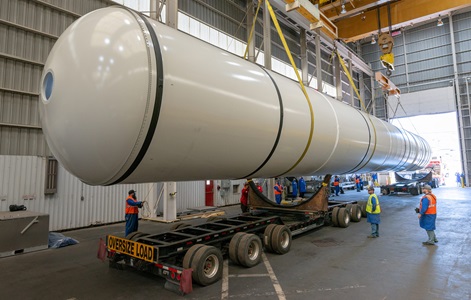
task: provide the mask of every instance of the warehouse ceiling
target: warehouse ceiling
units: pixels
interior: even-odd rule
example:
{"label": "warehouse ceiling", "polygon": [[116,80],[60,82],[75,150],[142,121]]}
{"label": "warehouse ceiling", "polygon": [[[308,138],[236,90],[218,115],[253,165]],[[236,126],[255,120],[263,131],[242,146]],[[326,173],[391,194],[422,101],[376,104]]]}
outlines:
{"label": "warehouse ceiling", "polygon": [[380,27],[382,32],[389,30],[390,22],[393,31],[433,20],[437,20],[440,16],[444,19],[450,13],[460,10],[465,10],[471,8],[471,0],[310,0],[310,2],[318,6],[320,11],[337,26],[339,38],[346,42],[353,42],[377,34]]}

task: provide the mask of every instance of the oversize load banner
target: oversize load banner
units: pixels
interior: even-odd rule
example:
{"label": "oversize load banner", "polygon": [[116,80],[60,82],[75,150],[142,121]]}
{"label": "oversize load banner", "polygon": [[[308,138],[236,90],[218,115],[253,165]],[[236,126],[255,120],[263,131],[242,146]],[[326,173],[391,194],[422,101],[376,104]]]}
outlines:
{"label": "oversize load banner", "polygon": [[107,244],[108,249],[140,259],[150,262],[155,262],[154,252],[155,248],[152,246],[136,242],[130,240],[109,235],[108,237]]}

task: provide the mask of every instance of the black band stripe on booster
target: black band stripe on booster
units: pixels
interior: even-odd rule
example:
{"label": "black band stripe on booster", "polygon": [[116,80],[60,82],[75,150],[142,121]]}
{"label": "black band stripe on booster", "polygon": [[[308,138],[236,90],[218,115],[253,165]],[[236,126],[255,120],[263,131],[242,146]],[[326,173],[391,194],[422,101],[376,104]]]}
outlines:
{"label": "black band stripe on booster", "polygon": [[157,79],[155,99],[154,107],[151,120],[148,131],[142,146],[139,152],[134,161],[129,168],[119,179],[109,185],[116,184],[124,180],[133,173],[140,163],[145,155],[150,145],[155,132],[156,127],[158,122],[162,102],[163,84],[163,72],[162,55],[160,50],[160,46],[156,35],[150,23],[146,18],[139,15],[146,25],[146,26],[151,37],[156,60],[157,70]]}
{"label": "black band stripe on booster", "polygon": [[[359,163],[354,167],[345,173],[346,174],[355,173],[359,170],[365,166],[359,166],[362,164],[366,157],[369,151],[371,143],[371,132],[370,127],[364,115],[359,111],[358,111],[359,113],[363,118],[364,119],[368,129],[369,141],[367,149],[363,157]],[[365,164],[369,162],[367,160],[367,162]],[[375,143],[377,142],[376,140]]]}
{"label": "black band stripe on booster", "polygon": [[258,168],[249,174],[239,179],[249,178],[254,174],[257,172],[266,165],[266,164],[270,159],[274,153],[279,143],[280,138],[283,127],[283,120],[284,116],[283,107],[283,103],[282,99],[281,94],[277,85],[273,78],[265,69],[260,66],[259,66],[269,77],[271,80],[276,90],[278,96],[280,111],[280,118],[278,131],[276,139],[272,148],[266,159],[263,162]]}

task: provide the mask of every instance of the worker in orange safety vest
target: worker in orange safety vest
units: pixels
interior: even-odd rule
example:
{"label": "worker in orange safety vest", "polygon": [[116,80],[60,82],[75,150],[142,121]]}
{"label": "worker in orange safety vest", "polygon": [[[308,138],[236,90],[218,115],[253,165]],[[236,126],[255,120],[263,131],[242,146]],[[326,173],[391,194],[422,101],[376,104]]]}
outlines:
{"label": "worker in orange safety vest", "polygon": [[280,184],[279,181],[277,181],[274,187],[275,199],[277,204],[281,204],[282,198],[283,188]]}
{"label": "worker in orange safety vest", "polygon": [[126,223],[125,230],[125,236],[126,238],[129,234],[138,230],[138,209],[142,207],[144,202],[146,201],[137,201],[136,197],[136,193],[133,189],[128,192],[128,196],[126,200],[125,211],[125,219]]}
{"label": "worker in orange safety vest", "polygon": [[339,176],[335,175],[333,184],[335,189],[335,195],[338,196],[339,196],[340,188],[340,181]]}
{"label": "worker in orange safety vest", "polygon": [[431,191],[431,185],[425,185],[422,189],[425,195],[421,199],[419,208],[415,210],[418,212],[419,223],[420,227],[426,230],[429,239],[425,242],[422,243],[425,245],[433,245],[438,241],[434,231],[436,228],[435,221],[436,223],[436,216],[437,212],[436,207],[437,202],[436,197]]}

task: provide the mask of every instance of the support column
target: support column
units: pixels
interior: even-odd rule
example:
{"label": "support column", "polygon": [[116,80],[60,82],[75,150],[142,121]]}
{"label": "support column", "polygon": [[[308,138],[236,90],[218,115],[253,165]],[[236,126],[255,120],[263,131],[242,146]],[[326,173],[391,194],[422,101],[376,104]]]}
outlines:
{"label": "support column", "polygon": [[[246,28],[247,30],[247,40],[250,36],[250,32],[253,25],[256,21],[254,18],[255,17],[254,10],[255,9],[254,2],[251,0],[247,0],[246,10],[247,10]],[[254,32],[252,38],[252,39],[248,45],[248,60],[252,62],[255,62],[255,39],[256,35],[254,30]],[[247,41],[248,44],[248,40]]]}
{"label": "support column", "polygon": [[177,220],[176,215],[176,192],[176,182],[165,182],[163,185],[163,220],[169,222]]}
{"label": "support column", "polygon": [[401,28],[402,34],[403,44],[404,60],[405,68],[406,82],[407,90],[408,94],[410,92],[410,88],[409,83],[410,82],[409,77],[409,73],[407,55],[407,51],[405,35],[405,31],[402,29]]}
{"label": "support column", "polygon": [[375,83],[375,81],[373,77],[371,75],[370,79],[371,89],[371,96],[372,114],[377,117],[376,106]]}
{"label": "support column", "polygon": [[151,0],[150,3],[150,15],[149,13],[150,18],[154,20],[158,20],[159,15],[159,0]]}
{"label": "support column", "polygon": [[[360,71],[359,74],[359,90],[360,96],[367,111],[366,112],[370,114],[370,112],[368,109],[368,108],[365,97],[365,86],[364,75],[362,71]],[[356,43],[358,56],[359,54],[361,56],[362,55],[361,46],[359,42],[357,41]],[[364,109],[363,108],[360,102],[360,110]]]}
{"label": "support column", "polygon": [[[352,79],[353,82],[353,72],[352,57],[350,52],[348,55],[349,56],[348,65],[348,70]],[[354,103],[355,97],[354,86],[350,85],[350,90],[351,106],[354,107],[355,107],[355,101]],[[361,111],[361,107],[360,105],[360,109]]]}
{"label": "support column", "polygon": [[166,1],[166,25],[173,28],[177,29],[178,27],[178,0],[172,0],[170,1]]}
{"label": "support column", "polygon": [[319,28],[315,30],[316,36],[315,34],[315,39],[316,59],[316,63],[317,89],[319,92],[323,92],[322,68],[322,64],[321,47],[320,29]]}
{"label": "support column", "polygon": [[460,91],[459,86],[459,81],[457,63],[455,42],[454,33],[453,22],[451,13],[448,14],[449,20],[450,34],[452,53],[453,64],[454,76],[454,85],[455,89],[456,103],[458,115],[458,123],[459,129],[460,143],[462,166],[463,171],[465,174],[465,185],[468,186],[469,182],[468,162],[467,157],[466,139],[463,127],[463,117],[461,99]]}
{"label": "support column", "polygon": [[341,68],[339,60],[337,56],[335,56],[333,61],[334,65],[334,70],[335,74],[334,75],[335,79],[336,95],[336,99],[340,101],[342,101],[343,97],[342,89],[341,70]]}
{"label": "support column", "polygon": [[307,41],[306,30],[304,29],[300,29],[300,49],[301,65],[302,81],[305,86],[308,86],[308,64],[307,45]]}
{"label": "support column", "polygon": [[264,2],[263,11],[263,23],[264,45],[264,67],[268,70],[272,70],[271,57],[271,19],[266,2]]}

